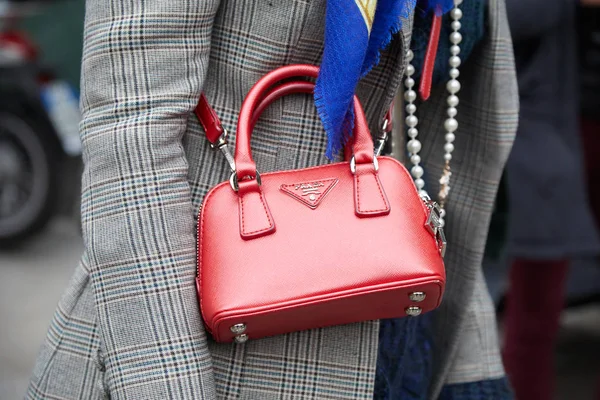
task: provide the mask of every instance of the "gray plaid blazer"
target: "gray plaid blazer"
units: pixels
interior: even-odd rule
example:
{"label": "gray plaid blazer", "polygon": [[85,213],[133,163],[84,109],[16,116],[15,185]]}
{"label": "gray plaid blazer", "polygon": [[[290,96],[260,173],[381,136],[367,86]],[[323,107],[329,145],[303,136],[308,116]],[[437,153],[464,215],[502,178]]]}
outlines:
{"label": "gray plaid blazer", "polygon": [[[27,394],[27,399],[367,399],[372,398],[378,342],[378,322],[367,322],[290,334],[237,345],[218,345],[208,338],[203,328],[194,287],[196,250],[194,217],[207,190],[228,177],[228,168],[221,155],[210,150],[192,110],[203,90],[227,126],[232,132],[241,103],[252,84],[270,69],[290,63],[320,63],[326,0],[87,0],[82,77],[82,135],[85,167],[83,175],[82,217],[85,252],[60,303],[39,356]],[[482,380],[503,376],[495,333],[494,311],[483,281],[480,265],[494,197],[516,128],[518,103],[510,39],[503,0],[489,0],[489,35],[463,69],[458,133],[453,161],[453,186],[448,211],[447,291],[443,305],[436,313],[435,377],[429,397],[436,398],[443,384]],[[255,158],[262,171],[297,168],[323,163],[326,140],[310,96],[291,96],[270,107],[255,130],[252,143]],[[385,52],[380,63],[361,83],[358,91],[374,131],[400,85],[412,23],[406,20],[404,32]],[[424,164],[432,178],[441,174],[445,89],[440,87],[420,110]]]}

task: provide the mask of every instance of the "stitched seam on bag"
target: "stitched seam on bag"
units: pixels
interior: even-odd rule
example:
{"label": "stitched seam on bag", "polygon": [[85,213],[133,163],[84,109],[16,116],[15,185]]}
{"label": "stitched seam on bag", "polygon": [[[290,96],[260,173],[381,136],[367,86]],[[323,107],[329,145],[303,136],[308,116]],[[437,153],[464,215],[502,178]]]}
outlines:
{"label": "stitched seam on bag", "polygon": [[373,175],[382,200],[384,207],[381,211],[385,211],[389,209],[389,204],[388,206],[387,200],[383,192],[383,188],[382,188],[380,180],[378,177],[376,171]]}
{"label": "stitched seam on bag", "polygon": [[[214,319],[219,327],[223,318],[228,318],[232,312],[236,314],[245,313],[260,314],[260,313],[276,311],[280,309],[312,303],[319,301],[328,301],[371,293],[375,290],[390,290],[401,289],[417,285],[435,285],[440,289],[435,308],[439,307],[443,298],[444,289],[445,285],[439,282],[445,282],[445,278],[440,275],[438,280],[430,276],[410,279],[409,281],[405,281],[401,284],[396,283],[383,285],[375,285],[363,288],[359,290],[344,290],[340,292],[326,293],[311,296],[307,298],[276,302],[267,306],[262,306],[248,307],[240,309],[228,310],[224,310],[216,313]],[[226,313],[225,317],[221,316]]]}
{"label": "stitched seam on bag", "polygon": [[[360,178],[358,172],[356,175],[357,187],[356,194],[357,192],[357,197],[358,209],[359,213],[374,213],[388,210],[388,208],[386,205],[385,207],[380,209],[366,210],[361,210],[360,203],[360,192],[359,188],[360,184]],[[382,189],[380,183],[375,174],[373,174],[382,200],[385,206],[387,203],[382,192]]]}
{"label": "stitched seam on bag", "polygon": [[[411,183],[412,189],[419,197],[417,188],[413,183],[412,177],[406,168],[402,163],[395,159],[391,157],[379,157],[380,163],[385,160],[387,160],[395,164],[400,168],[402,174],[406,176]],[[302,171],[309,171],[317,169],[338,166],[344,164],[349,165],[348,162],[339,162],[326,165],[322,165],[299,169]],[[267,173],[266,172],[265,176],[272,175],[285,175],[299,171],[297,170],[286,170],[284,171],[279,171]],[[225,182],[222,182],[211,189],[211,192],[222,186],[229,184],[226,180]],[[421,208],[425,214],[429,213],[425,205],[422,201],[419,201]],[[203,204],[203,209],[207,202],[208,199],[212,193],[209,193],[205,198]]]}
{"label": "stitched seam on bag", "polygon": [[246,232],[245,229],[244,214],[245,216],[244,207],[244,202],[243,197],[245,196],[240,196],[241,207],[242,216],[241,214],[242,220],[242,234],[245,235],[250,235],[258,233],[266,232],[272,229],[272,225],[273,225],[265,204],[262,193],[261,194],[260,192],[259,197],[263,206],[263,209],[267,218],[269,225],[267,228],[261,229],[254,231],[250,232]]}

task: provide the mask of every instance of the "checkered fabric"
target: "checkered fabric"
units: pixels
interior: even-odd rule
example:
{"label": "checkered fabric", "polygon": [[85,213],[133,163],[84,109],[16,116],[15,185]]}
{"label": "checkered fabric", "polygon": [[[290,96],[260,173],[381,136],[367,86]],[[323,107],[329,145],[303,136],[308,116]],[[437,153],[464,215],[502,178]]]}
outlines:
{"label": "checkered fabric", "polygon": [[[461,88],[458,116],[459,127],[451,164],[452,171],[450,199],[447,205],[446,234],[450,246],[445,259],[447,270],[447,285],[444,299],[434,321],[434,332],[440,332],[435,337],[434,381],[431,388],[431,394],[438,394],[444,383],[473,382],[502,377],[504,373],[499,352],[494,308],[485,283],[481,266],[491,214],[502,170],[512,146],[518,121],[518,98],[512,46],[504,1],[488,1],[487,31],[483,41],[461,67]],[[423,148],[421,156],[425,160],[424,168],[429,174],[429,178],[441,176],[443,165],[443,152],[444,136],[440,130],[445,118],[447,94],[443,85],[432,91],[430,100],[421,107],[419,130]]]}
{"label": "checkered fabric", "polygon": [[[38,359],[26,399],[337,399],[372,399],[378,340],[378,322],[368,322],[289,334],[239,345],[215,344],[204,332],[195,292],[195,214],[208,188],[228,178],[228,167],[219,154],[211,151],[192,112],[202,89],[232,133],[243,97],[258,78],[275,67],[291,63],[320,63],[326,0],[143,0],[87,0],[82,72],[82,138],[84,150],[82,217],[85,253],[59,306]],[[439,338],[436,350],[436,373],[431,396],[435,398],[451,369],[465,369],[455,362],[466,314],[475,322],[467,340],[476,354],[495,354],[498,344],[480,338],[493,315],[473,301],[477,279],[492,203],[516,125],[517,105],[510,43],[502,0],[490,0],[490,31],[485,45],[464,71],[452,197],[449,210],[448,292],[443,307],[435,316]],[[326,140],[310,96],[290,96],[270,107],[256,127],[252,142],[254,157],[261,171],[296,168],[323,163]],[[412,24],[407,20],[402,36],[383,54],[381,63],[361,82],[358,92],[374,132],[400,84]],[[421,110],[424,156],[433,177],[440,171],[444,93],[436,92],[439,99]],[[463,379],[480,378],[479,370],[501,371],[496,357],[481,358],[468,365]]]}

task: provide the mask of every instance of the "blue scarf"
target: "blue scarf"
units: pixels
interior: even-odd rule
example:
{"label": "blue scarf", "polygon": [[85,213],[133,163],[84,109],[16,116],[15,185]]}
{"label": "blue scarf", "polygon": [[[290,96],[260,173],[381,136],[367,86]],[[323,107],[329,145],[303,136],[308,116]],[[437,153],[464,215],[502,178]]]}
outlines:
{"label": "blue scarf", "polygon": [[[318,112],[328,136],[327,157],[333,159],[343,147],[351,136],[354,116],[352,105],[352,99],[359,80],[369,72],[379,61],[380,53],[390,42],[393,36],[401,30],[403,20],[408,19],[415,8],[417,0],[327,0],[324,52],[320,71],[315,90],[315,100]],[[453,0],[421,0],[418,7],[424,12],[431,10],[442,13],[451,9],[453,5]]]}

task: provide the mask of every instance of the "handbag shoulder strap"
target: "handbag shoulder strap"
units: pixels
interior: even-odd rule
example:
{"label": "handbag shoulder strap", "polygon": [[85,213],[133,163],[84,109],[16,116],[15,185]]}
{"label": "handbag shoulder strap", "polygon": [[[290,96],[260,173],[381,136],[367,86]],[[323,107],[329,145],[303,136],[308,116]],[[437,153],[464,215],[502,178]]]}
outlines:
{"label": "handbag shoulder strap", "polygon": [[[227,146],[228,142],[227,138],[228,132],[223,126],[217,114],[213,108],[209,103],[204,93],[201,93],[199,100],[194,112],[203,128],[207,139],[213,148],[221,150],[229,163],[232,170],[235,170],[235,165],[231,154]],[[270,90],[263,98],[259,104],[253,117],[253,123],[255,123],[258,117],[266,107],[278,99],[288,94],[301,93],[312,93],[315,84],[302,80],[298,80],[284,83]],[[392,103],[387,111],[383,122],[380,136],[377,138],[376,151],[376,156],[381,152],[389,134],[392,130],[392,117],[394,104]],[[346,159],[349,159],[350,155],[348,153]]]}

